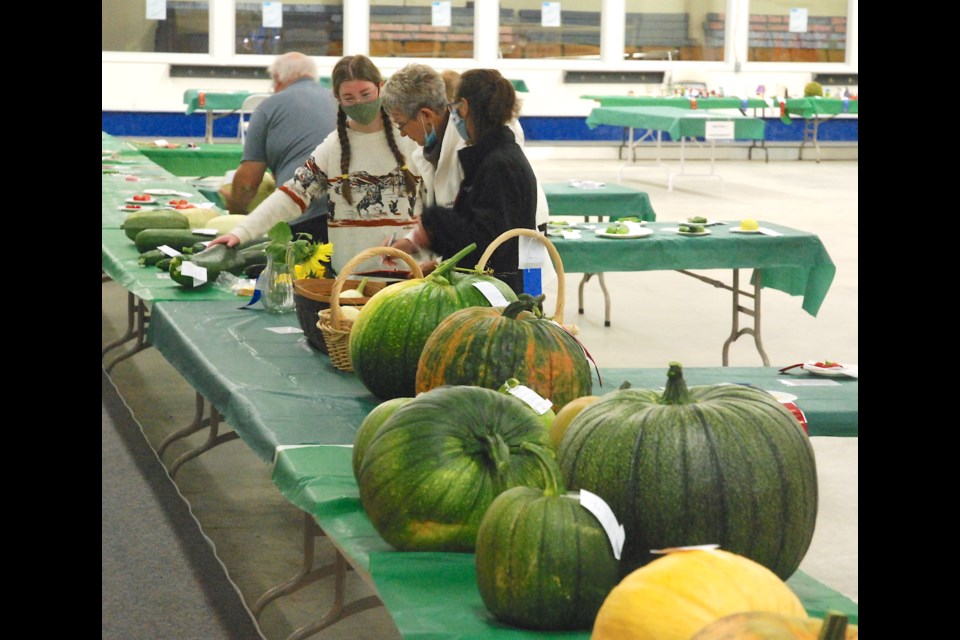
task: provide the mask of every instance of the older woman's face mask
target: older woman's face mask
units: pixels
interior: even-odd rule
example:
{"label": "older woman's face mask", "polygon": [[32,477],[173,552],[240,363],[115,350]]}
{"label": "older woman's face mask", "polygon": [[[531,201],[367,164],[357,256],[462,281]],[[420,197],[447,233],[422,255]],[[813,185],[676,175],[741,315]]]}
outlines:
{"label": "older woman's face mask", "polygon": [[460,115],[458,110],[461,102],[454,103],[448,104],[448,108],[450,111],[450,119],[458,132],[463,139],[468,141],[471,139],[467,129],[466,122]]}

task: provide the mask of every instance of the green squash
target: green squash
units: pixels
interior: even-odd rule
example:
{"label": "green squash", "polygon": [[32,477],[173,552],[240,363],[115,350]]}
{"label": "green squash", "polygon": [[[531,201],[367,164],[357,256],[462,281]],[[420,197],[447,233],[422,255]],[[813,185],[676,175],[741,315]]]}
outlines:
{"label": "green squash", "polygon": [[366,450],[380,426],[401,407],[413,398],[402,397],[385,401],[376,406],[364,419],[358,429],[355,437],[352,458],[354,477],[359,480],[359,470]]}
{"label": "green squash", "polygon": [[742,385],[707,385],[687,389],[679,363],[671,363],[665,392],[630,389],[614,391],[586,407],[572,420],[560,443],[557,454],[564,480],[569,489],[587,489],[605,499],[624,526],[626,537],[620,567],[624,575],[656,558],[650,550],[716,543],[726,550],[759,562],[785,581],[797,569],[809,547],[816,522],[818,493],[815,455],[805,432],[794,416],[767,392]]}
{"label": "green squash", "polygon": [[366,448],[360,468],[358,482],[361,501],[374,527],[389,544],[402,551],[474,551],[479,524],[487,508],[497,495],[514,486],[546,487],[547,481],[545,467],[552,467],[554,473],[559,473],[548,432],[535,414],[517,398],[493,390],[467,386],[447,386],[421,394],[402,406],[382,424]]}
{"label": "green squash", "polygon": [[597,518],[580,504],[579,493],[566,495],[556,483],[544,490],[517,486],[500,494],[489,507],[481,522],[477,537],[476,554],[477,585],[486,608],[501,622],[534,630],[576,630],[589,629],[606,597],[619,580],[619,563],[613,552],[610,540]]}
{"label": "green squash", "polygon": [[592,393],[592,380],[589,362],[581,345],[572,335],[556,323],[543,317],[540,306],[544,296],[534,297],[525,294],[505,308],[475,307],[456,311],[439,324],[426,342],[421,353],[416,376],[416,389],[418,393],[446,384],[474,385],[497,389],[505,379],[516,378],[543,397],[552,401],[555,410],[559,410],[571,400]]}
{"label": "green squash", "polygon": [[458,261],[474,249],[475,245],[469,245],[464,250],[440,264],[434,272],[424,278],[413,279],[392,285],[379,292],[362,308],[350,331],[349,346],[351,366],[367,389],[379,399],[414,396],[417,367],[423,347],[430,335],[440,322],[455,311],[472,306],[490,306],[489,300],[474,285],[478,282],[486,282],[496,287],[508,301],[516,301],[516,295],[506,284],[495,278],[478,274],[454,275],[454,269]]}

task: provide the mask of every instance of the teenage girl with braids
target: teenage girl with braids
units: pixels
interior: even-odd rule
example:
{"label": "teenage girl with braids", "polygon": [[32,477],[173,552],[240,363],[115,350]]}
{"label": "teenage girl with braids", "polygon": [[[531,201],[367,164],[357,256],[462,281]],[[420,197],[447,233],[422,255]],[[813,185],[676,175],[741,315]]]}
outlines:
{"label": "teenage girl with braids", "polygon": [[[416,147],[416,142],[401,136],[380,103],[380,92],[383,82],[379,71],[368,57],[357,55],[342,58],[332,70],[333,91],[338,103],[337,129],[322,142],[288,182],[282,185],[229,233],[213,240],[231,246],[265,235],[278,221],[296,218],[316,198],[328,193],[329,238],[333,245],[332,265],[338,273],[345,263],[362,250],[379,245],[410,230],[420,212],[420,204],[416,197],[419,179],[406,164]],[[356,273],[380,269],[380,260],[375,258],[357,268]]]}

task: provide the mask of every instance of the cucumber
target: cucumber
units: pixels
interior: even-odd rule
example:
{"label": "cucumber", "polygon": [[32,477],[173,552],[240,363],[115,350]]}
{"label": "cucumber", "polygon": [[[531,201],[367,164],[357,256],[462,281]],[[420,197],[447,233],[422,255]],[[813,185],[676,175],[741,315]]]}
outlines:
{"label": "cucumber", "polygon": [[168,272],[170,265],[172,261],[172,257],[166,256],[153,265],[159,270],[164,272]]}
{"label": "cucumber", "polygon": [[128,238],[134,240],[140,231],[147,229],[189,229],[190,225],[187,217],[178,211],[169,209],[150,211],[138,211],[128,216],[121,225]]}
{"label": "cucumber", "polygon": [[137,249],[141,254],[165,245],[182,252],[198,242],[208,241],[214,239],[208,235],[194,234],[190,229],[177,229],[149,228],[139,232],[134,239]]}

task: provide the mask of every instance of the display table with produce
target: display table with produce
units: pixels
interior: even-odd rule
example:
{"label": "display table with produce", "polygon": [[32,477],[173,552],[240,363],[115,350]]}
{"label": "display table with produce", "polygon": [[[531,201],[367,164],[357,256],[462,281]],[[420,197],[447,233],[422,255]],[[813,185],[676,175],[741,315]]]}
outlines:
{"label": "display table with produce", "polygon": [[[287,499],[311,516],[362,576],[369,580],[388,610],[403,637],[462,638],[589,638],[590,632],[564,632],[526,631],[497,622],[486,609],[477,588],[475,555],[466,553],[400,552],[392,549],[377,533],[363,509],[352,470],[350,448],[331,446],[310,446],[278,449],[273,475],[274,482]],[[812,617],[823,617],[830,609],[846,613],[854,624],[858,621],[858,604],[798,570],[787,582]]]}
{"label": "display table with produce", "polygon": [[[359,503],[350,450],[361,422],[379,402],[366,390],[355,374],[338,371],[326,356],[308,345],[293,314],[271,315],[256,307],[246,310],[231,302],[215,301],[196,304],[166,300],[155,305],[150,326],[150,342],[220,414],[258,457],[275,463],[273,478],[282,494],[317,522],[343,555],[377,589],[402,633],[414,635],[429,620],[438,589],[445,592],[442,638],[458,625],[487,634],[504,631],[480,606],[471,554],[401,553],[392,550],[375,531]],[[802,371],[780,376],[773,368],[687,368],[685,376],[691,386],[726,382],[794,393],[814,436],[857,436],[858,380],[838,379],[836,385],[784,387],[779,380],[803,377]],[[856,615],[856,605],[800,572],[789,581],[813,615],[832,607]],[[593,393],[601,396],[629,381],[634,388],[659,388],[666,377],[662,369],[601,368],[602,387],[595,377]]]}
{"label": "display table with produce", "polygon": [[[603,224],[581,225],[579,238],[551,237],[567,272],[600,274],[606,302],[606,324],[610,322],[610,300],[602,280],[603,272],[675,270],[732,291],[734,321],[731,334],[724,345],[723,365],[727,363],[727,348],[741,333],[738,316],[743,297],[754,297],[753,329],[756,343],[765,365],[769,365],[760,340],[760,294],[762,288],[772,288],[794,296],[802,296],[802,308],[810,314],[816,316],[833,280],[836,268],[818,236],[811,233],[761,221],[763,232],[739,233],[739,222],[726,222],[705,227],[709,233],[690,238],[678,232],[680,222],[648,222],[643,228],[653,233],[625,238],[612,238],[601,235],[607,227]],[[693,269],[733,269],[734,285],[729,285],[689,272]],[[751,292],[740,291],[740,269],[753,269]],[[583,281],[580,291],[580,313],[583,309]]]}
{"label": "display table with produce", "polygon": [[744,98],[732,96],[687,97],[683,96],[639,96],[617,95],[583,95],[579,98],[597,102],[603,107],[670,107],[693,110],[702,109],[712,110],[719,109],[735,109],[742,112],[748,109],[763,109],[770,106],[767,101],[760,97]]}
{"label": "display table with produce", "polygon": [[238,168],[242,159],[242,145],[238,143],[207,143],[195,147],[179,146],[174,148],[146,145],[140,146],[139,151],[147,158],[176,176],[194,177],[222,176],[227,172]]}
{"label": "display table with produce", "polygon": [[797,116],[804,119],[803,125],[804,129],[798,159],[802,159],[804,146],[810,142],[815,148],[817,162],[820,162],[819,129],[821,122],[847,114],[854,115],[858,114],[859,100],[846,98],[825,98],[817,96],[810,96],[801,98],[789,98],[784,101],[784,108],[787,115],[786,120],[789,124],[790,116]]}

